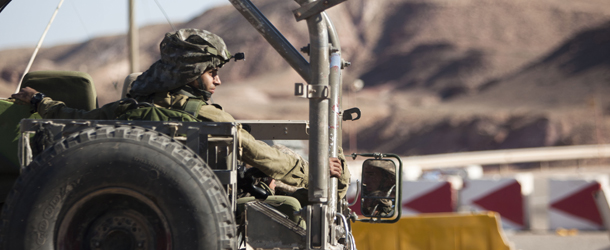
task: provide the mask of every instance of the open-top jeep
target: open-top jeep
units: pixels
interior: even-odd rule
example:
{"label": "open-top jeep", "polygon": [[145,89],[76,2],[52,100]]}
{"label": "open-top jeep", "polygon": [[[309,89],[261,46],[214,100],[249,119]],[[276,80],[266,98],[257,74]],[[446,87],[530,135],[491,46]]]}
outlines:
{"label": "open-top jeep", "polygon": [[[393,222],[400,218],[400,188],[401,165],[398,156],[382,154],[359,154],[373,159],[366,160],[362,171],[371,175],[363,176],[361,204],[368,219],[359,219],[350,211],[346,198],[337,198],[337,179],[329,176],[328,157],[337,157],[341,136],[342,120],[356,120],[359,116],[359,110],[341,110],[341,70],[346,64],[341,58],[341,49],[336,31],[324,10],[344,1],[296,1],[302,6],[294,11],[297,21],[305,20],[309,28],[309,61],[305,60],[257,9],[249,0],[230,0],[236,9],[246,18],[308,83],[295,85],[295,95],[309,98],[309,121],[241,121],[237,123],[222,123],[167,121],[25,119],[20,122],[20,136],[11,141],[17,149],[13,160],[6,160],[1,167],[3,193],[9,193],[2,208],[2,225],[0,231],[0,249],[235,249],[245,247],[257,249],[355,249],[355,242],[351,234],[350,221]],[[309,140],[309,170],[308,205],[303,207],[291,196],[279,196],[242,200],[238,199],[238,192],[251,190],[243,182],[239,165],[241,126],[245,126],[258,140]],[[96,99],[92,81],[86,74],[75,72],[31,72],[21,86],[32,86],[71,107],[89,110],[95,108]],[[2,115],[11,115],[12,120],[29,117],[22,106],[2,101]],[[376,177],[379,169],[384,170],[384,178]],[[15,133],[5,129],[4,134]]]}

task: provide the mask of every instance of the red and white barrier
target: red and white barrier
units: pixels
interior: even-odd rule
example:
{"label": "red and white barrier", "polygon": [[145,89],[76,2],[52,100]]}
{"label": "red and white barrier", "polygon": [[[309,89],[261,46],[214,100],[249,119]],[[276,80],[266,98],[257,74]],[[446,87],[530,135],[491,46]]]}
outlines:
{"label": "red and white barrier", "polygon": [[501,216],[503,228],[521,230],[529,228],[527,216],[525,195],[529,194],[533,185],[533,178],[529,175],[522,175],[517,178],[480,179],[476,180],[464,180],[464,186],[460,193],[460,202],[461,210],[480,211],[491,211],[498,212]]}
{"label": "red and white barrier", "polygon": [[413,215],[423,213],[435,213],[454,212],[456,207],[456,192],[451,183],[447,181],[427,180],[420,180],[416,181],[404,181],[402,189],[402,215]]}
{"label": "red and white barrier", "polygon": [[592,176],[577,178],[549,179],[549,204],[548,208],[549,218],[549,228],[553,230],[559,228],[563,228],[585,230],[600,230],[605,228],[602,216],[595,201],[594,194],[603,189],[608,190],[608,185],[609,181],[607,175]]}

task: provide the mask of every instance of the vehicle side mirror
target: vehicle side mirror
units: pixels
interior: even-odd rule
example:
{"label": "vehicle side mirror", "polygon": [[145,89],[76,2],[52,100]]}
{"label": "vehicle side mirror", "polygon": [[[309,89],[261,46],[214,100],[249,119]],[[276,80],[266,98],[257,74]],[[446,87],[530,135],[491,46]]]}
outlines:
{"label": "vehicle side mirror", "polygon": [[[401,180],[402,162],[398,156],[390,154],[382,154],[377,153],[373,154],[353,154],[352,157],[358,156],[375,157],[365,160],[362,166],[362,182],[360,188],[360,207],[362,215],[371,218],[359,221],[372,222],[392,223],[399,220],[401,216]],[[389,158],[382,158],[387,156],[395,158],[400,163],[397,168],[395,161]],[[389,220],[386,218],[394,218]]]}
{"label": "vehicle side mirror", "polygon": [[369,217],[374,217],[389,218],[393,217],[396,209],[396,189],[397,183],[396,176],[397,168],[393,161],[388,159],[369,159],[364,162],[362,169],[361,200],[361,211],[364,216]]}

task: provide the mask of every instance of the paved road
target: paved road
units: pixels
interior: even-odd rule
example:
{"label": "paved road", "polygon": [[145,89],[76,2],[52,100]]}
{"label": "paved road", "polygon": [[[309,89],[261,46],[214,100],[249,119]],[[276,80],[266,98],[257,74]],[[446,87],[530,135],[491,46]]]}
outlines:
{"label": "paved road", "polygon": [[578,235],[562,237],[552,232],[506,232],[506,235],[509,241],[515,246],[514,250],[595,250],[610,250],[610,241],[608,232],[579,232]]}

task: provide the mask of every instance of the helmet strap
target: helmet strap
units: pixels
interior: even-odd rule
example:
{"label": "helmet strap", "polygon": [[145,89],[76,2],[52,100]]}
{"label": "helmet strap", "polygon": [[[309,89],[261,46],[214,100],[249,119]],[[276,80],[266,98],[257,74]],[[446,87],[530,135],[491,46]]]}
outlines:
{"label": "helmet strap", "polygon": [[205,88],[205,86],[201,77],[200,77],[196,79],[197,83],[197,84],[196,88],[191,88],[193,92],[195,92],[194,94],[201,96],[202,96],[205,101],[211,101],[211,98],[212,94],[208,91]]}
{"label": "helmet strap", "polygon": [[198,84],[197,83],[197,88],[201,90],[205,90],[204,91],[206,90],[201,76],[199,76],[196,80]]}

